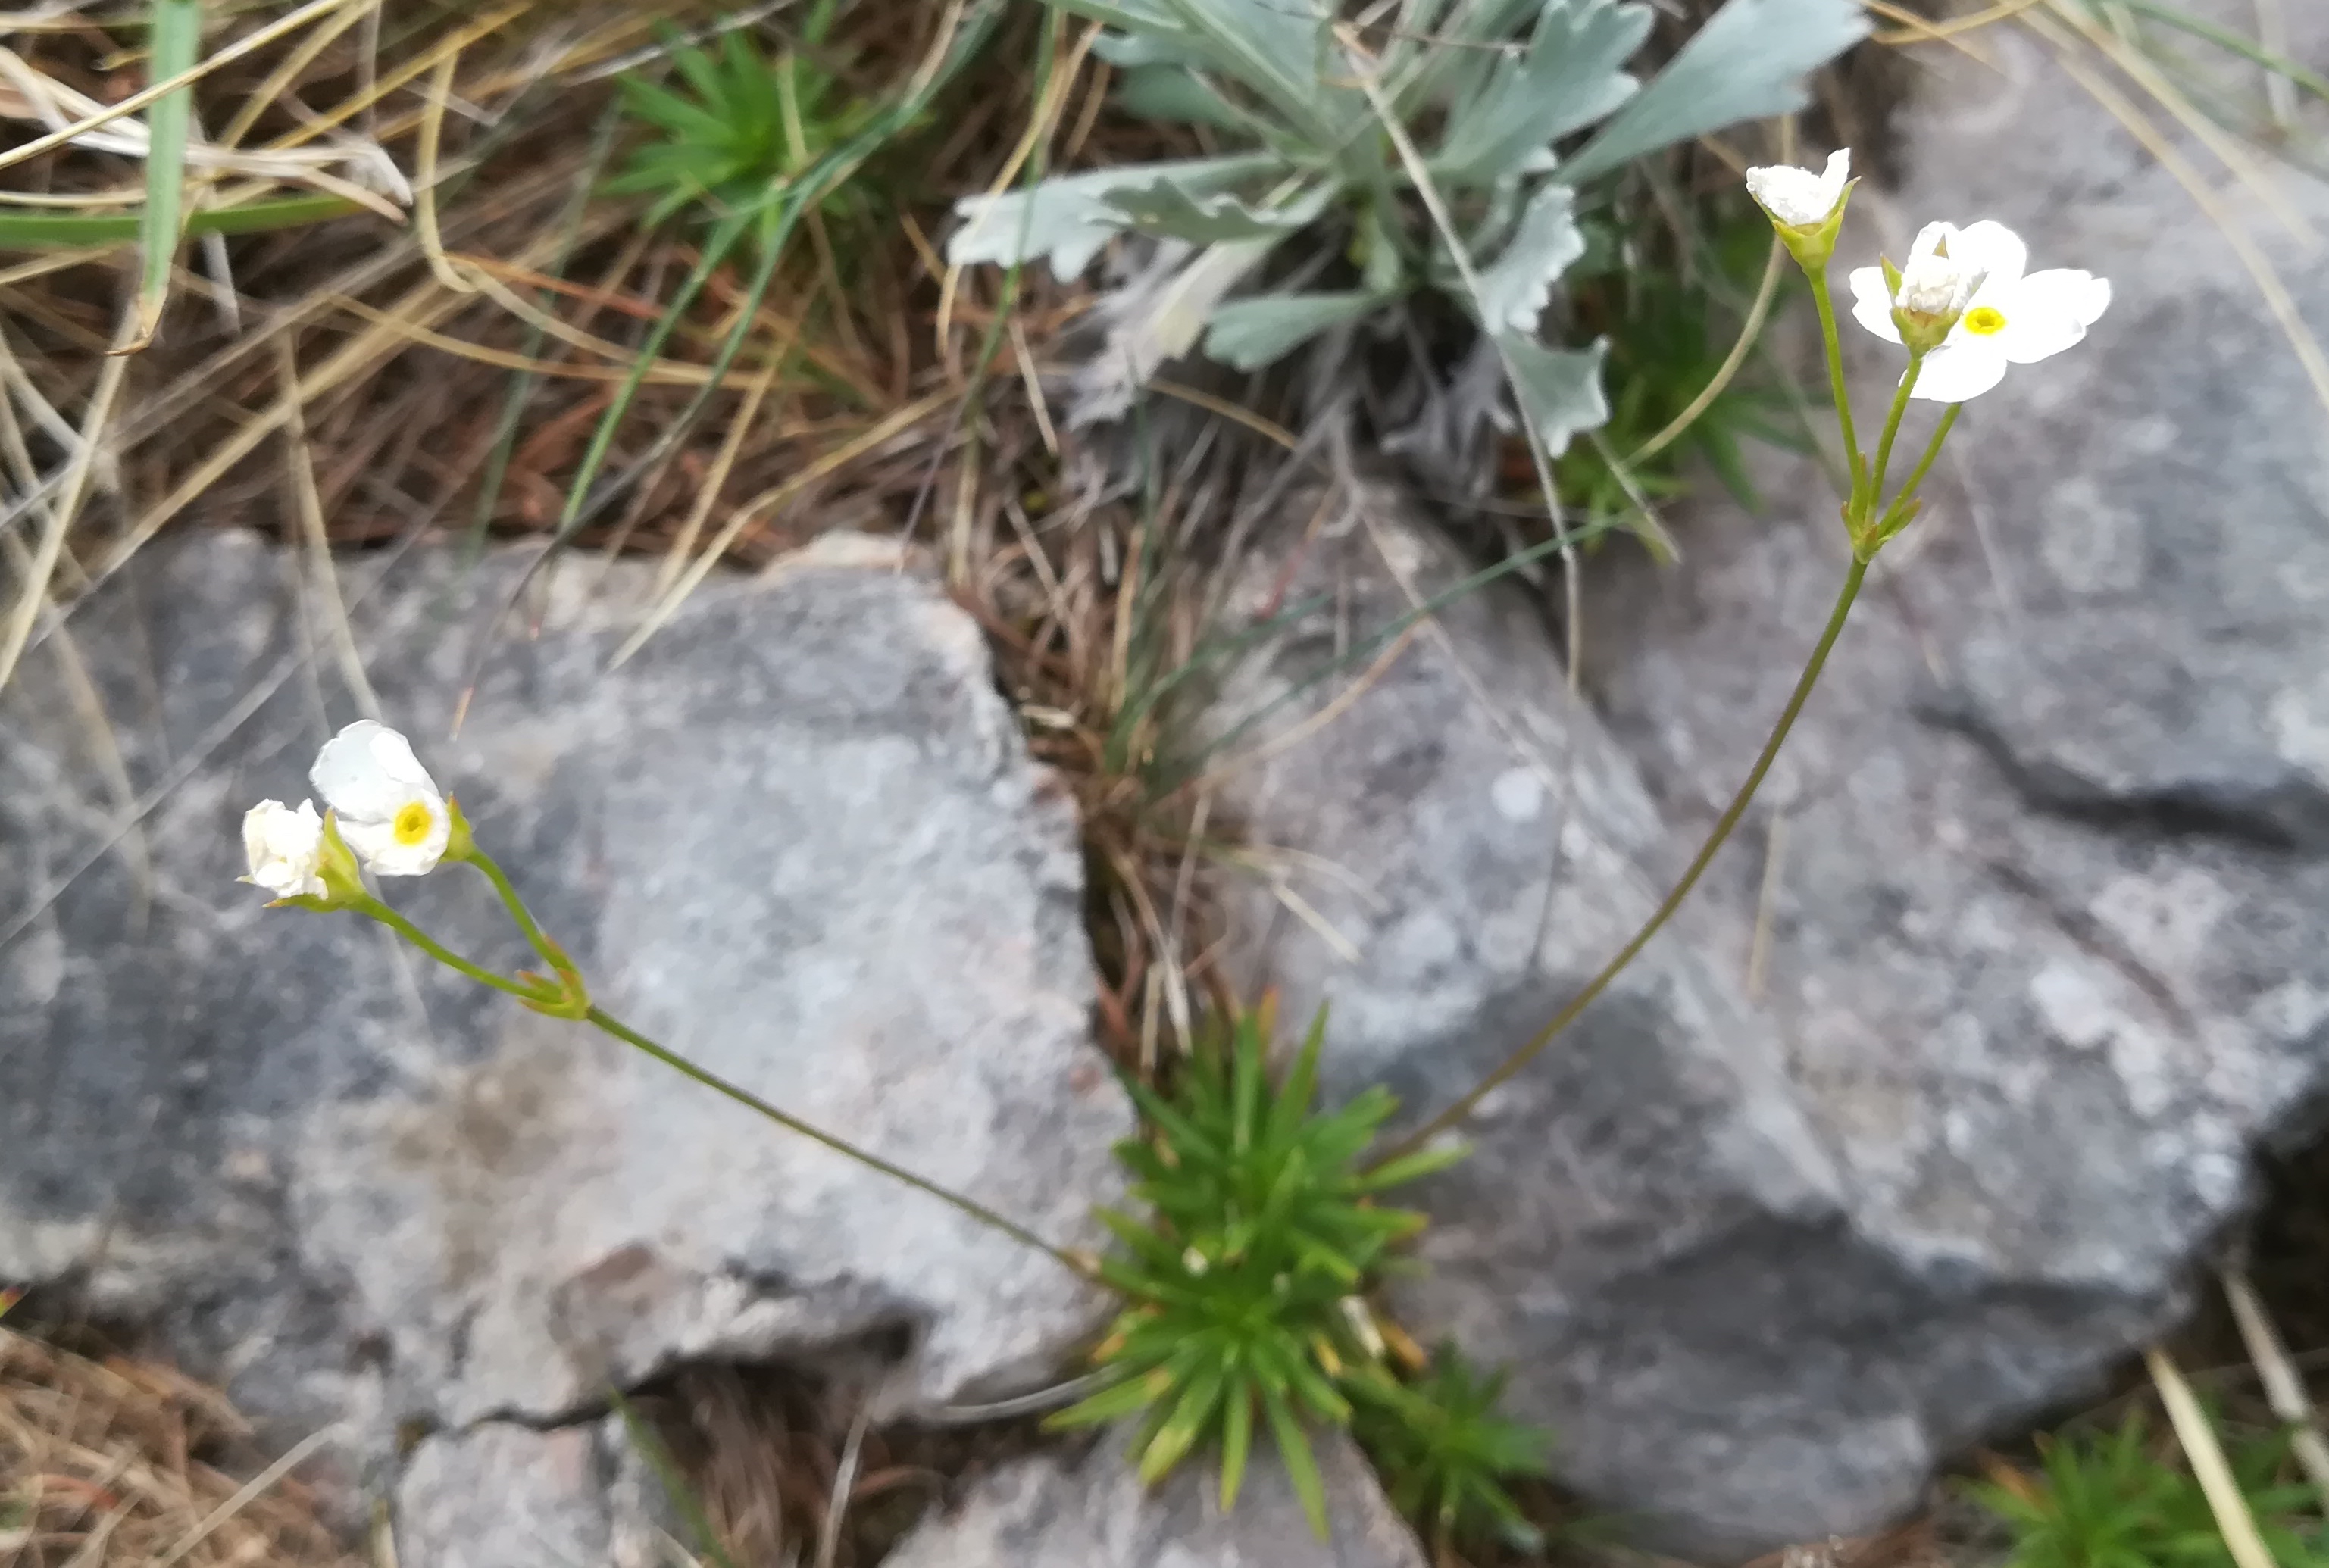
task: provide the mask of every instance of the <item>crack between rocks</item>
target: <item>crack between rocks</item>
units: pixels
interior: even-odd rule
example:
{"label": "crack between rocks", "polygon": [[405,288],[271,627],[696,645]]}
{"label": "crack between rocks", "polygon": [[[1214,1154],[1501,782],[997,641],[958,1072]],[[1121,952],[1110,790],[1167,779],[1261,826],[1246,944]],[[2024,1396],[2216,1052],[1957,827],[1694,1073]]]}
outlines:
{"label": "crack between rocks", "polygon": [[1928,726],[1969,739],[1990,759],[2017,798],[2034,812],[2112,833],[2146,832],[2165,839],[2206,840],[2310,859],[2329,855],[2329,792],[2288,784],[2239,792],[2195,784],[2117,793],[2054,763],[2026,761],[1995,726],[1984,721],[1966,700],[1957,698],[1919,702],[1911,709],[1915,718]]}

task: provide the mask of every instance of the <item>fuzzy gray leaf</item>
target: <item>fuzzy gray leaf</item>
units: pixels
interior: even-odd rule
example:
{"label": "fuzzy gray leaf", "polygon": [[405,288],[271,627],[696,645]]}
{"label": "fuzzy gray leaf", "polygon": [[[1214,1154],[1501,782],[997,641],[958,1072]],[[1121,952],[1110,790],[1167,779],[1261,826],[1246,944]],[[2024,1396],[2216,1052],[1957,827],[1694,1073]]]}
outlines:
{"label": "fuzzy gray leaf", "polygon": [[1226,129],[1249,133],[1253,128],[1249,117],[1194,71],[1174,65],[1142,65],[1127,70],[1115,95],[1117,105],[1130,114],[1150,120],[1206,125]]}
{"label": "fuzzy gray leaf", "polygon": [[1561,456],[1576,434],[1601,427],[1609,416],[1601,384],[1601,370],[1608,345],[1604,339],[1581,351],[1550,349],[1533,340],[1505,332],[1495,338],[1510,373],[1523,413],[1532,423],[1551,456]]}
{"label": "fuzzy gray leaf", "polygon": [[1228,302],[1215,308],[1202,344],[1207,356],[1247,372],[1261,369],[1322,332],[1363,317],[1383,303],[1381,297],[1364,291],[1261,296]]}
{"label": "fuzzy gray leaf", "polygon": [[948,260],[955,266],[983,262],[1012,265],[1040,257],[1047,258],[1055,277],[1065,281],[1080,276],[1109,239],[1131,226],[1131,216],[1108,202],[1108,196],[1117,190],[1166,182],[1191,194],[1210,192],[1281,166],[1272,155],[1258,154],[1117,167],[1056,177],[1027,190],[962,198],[956,205],[962,224],[948,241]]}
{"label": "fuzzy gray leaf", "polygon": [[1500,60],[1490,71],[1485,89],[1454,106],[1447,136],[1434,163],[1435,172],[1453,184],[1480,185],[1519,174],[1524,164],[1546,153],[1551,141],[1609,115],[1636,92],[1637,83],[1621,68],[1646,37],[1653,17],[1646,6],[1608,0],[1546,0],[1524,55]]}
{"label": "fuzzy gray leaf", "polygon": [[1696,33],[1648,88],[1631,100],[1569,164],[1563,177],[1572,183],[1608,172],[1648,152],[1736,123],[1791,112],[1807,102],[1802,78],[1858,42],[1870,29],[1857,0],[1730,0]]}
{"label": "fuzzy gray leaf", "polygon": [[1228,194],[1200,199],[1173,182],[1159,180],[1146,185],[1112,190],[1103,199],[1140,232],[1205,245],[1280,237],[1302,226],[1316,214],[1321,203],[1315,193],[1281,208],[1258,210]]}
{"label": "fuzzy gray leaf", "polygon": [[1495,261],[1480,270],[1476,305],[1489,332],[1533,337],[1554,282],[1583,252],[1586,239],[1572,218],[1573,192],[1566,185],[1548,182],[1535,192],[1523,211],[1513,237]]}
{"label": "fuzzy gray leaf", "polygon": [[1173,37],[1183,30],[1164,0],[1056,0],[1060,10],[1093,20],[1136,38]]}
{"label": "fuzzy gray leaf", "polygon": [[1237,77],[1278,109],[1288,123],[1312,139],[1323,141],[1364,101],[1354,90],[1327,85],[1321,74],[1330,7],[1325,0],[1158,0],[1170,9],[1179,28],[1200,40],[1220,67]]}
{"label": "fuzzy gray leaf", "polygon": [[1103,349],[1078,371],[1070,394],[1069,419],[1071,427],[1119,417],[1159,366],[1189,352],[1226,295],[1266,258],[1277,238],[1218,244],[1193,254],[1179,242],[1164,242],[1146,268],[1100,298],[1094,314],[1107,330]]}
{"label": "fuzzy gray leaf", "polygon": [[1207,62],[1204,53],[1194,46],[1193,41],[1167,23],[1170,31],[1155,33],[1103,33],[1094,40],[1092,53],[1113,67],[1128,70],[1155,66],[1181,65],[1202,66]]}

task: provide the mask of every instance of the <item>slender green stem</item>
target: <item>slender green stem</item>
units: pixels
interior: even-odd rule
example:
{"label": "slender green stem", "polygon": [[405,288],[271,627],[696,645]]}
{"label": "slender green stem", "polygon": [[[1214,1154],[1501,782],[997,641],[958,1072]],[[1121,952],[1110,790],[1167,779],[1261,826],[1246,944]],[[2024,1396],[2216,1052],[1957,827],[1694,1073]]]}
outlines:
{"label": "slender green stem", "polygon": [[530,1002],[544,1000],[542,991],[481,967],[443,946],[395,910],[373,898],[349,907],[386,926],[437,961],[478,982]]}
{"label": "slender green stem", "polygon": [[1873,469],[1870,474],[1862,505],[1855,518],[1855,528],[1874,512],[1881,495],[1897,436],[1914,387],[1921,371],[1922,354],[1912,352],[1905,372],[1896,390],[1880,441]]}
{"label": "slender green stem", "polygon": [[1935,462],[1962,408],[1963,404],[1952,404],[1947,406],[1920,459],[1883,515],[1879,526],[1880,535],[1889,536],[1900,516],[1915,499],[1921,484]]}
{"label": "slender green stem", "polygon": [[954,1192],[785,1112],[737,1085],[701,1067],[621,1022],[601,1008],[593,1005],[584,1017],[602,1030],[694,1081],[792,1131],[821,1144],[850,1159],[943,1201],[976,1219],[1049,1256],[1081,1277],[1091,1277],[1089,1262],[1047,1242],[1030,1230],[972,1199]]}
{"label": "slender green stem", "polygon": [[543,934],[506,876],[488,854],[473,847],[466,859],[492,883],[513,919],[538,954],[554,969],[566,967],[568,961],[563,952]]}
{"label": "slender green stem", "polygon": [[1870,563],[1855,558],[1843,581],[1825,629],[1752,768],[1679,881],[1634,937],[1539,1032],[1459,1099],[1391,1147],[1376,1164],[1376,1168],[1418,1150],[1440,1132],[1459,1123],[1489,1093],[1515,1075],[1584,1012],[1669,921],[1690,894],[1746,812],[1817,681],[1862,587]]}
{"label": "slender green stem", "polygon": [[1861,504],[1867,480],[1866,461],[1858,444],[1844,374],[1839,334],[1827,281],[1826,269],[1824,265],[1816,268],[1806,268],[1821,330],[1834,407],[1848,460],[1852,484],[1852,504],[1855,509]]}

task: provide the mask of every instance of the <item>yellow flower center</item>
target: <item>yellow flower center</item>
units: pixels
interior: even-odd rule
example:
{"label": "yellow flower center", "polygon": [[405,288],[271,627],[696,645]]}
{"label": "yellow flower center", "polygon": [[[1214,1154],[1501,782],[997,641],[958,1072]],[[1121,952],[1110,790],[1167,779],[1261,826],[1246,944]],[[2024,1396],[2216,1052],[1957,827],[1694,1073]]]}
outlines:
{"label": "yellow flower center", "polygon": [[432,814],[428,805],[420,800],[409,803],[399,811],[392,822],[392,829],[396,840],[400,845],[408,847],[420,844],[429,836],[432,824]]}
{"label": "yellow flower center", "polygon": [[1962,319],[1962,324],[1968,332],[1980,335],[1993,335],[2003,330],[2007,324],[2006,318],[2002,312],[1992,306],[1983,305],[1968,311]]}

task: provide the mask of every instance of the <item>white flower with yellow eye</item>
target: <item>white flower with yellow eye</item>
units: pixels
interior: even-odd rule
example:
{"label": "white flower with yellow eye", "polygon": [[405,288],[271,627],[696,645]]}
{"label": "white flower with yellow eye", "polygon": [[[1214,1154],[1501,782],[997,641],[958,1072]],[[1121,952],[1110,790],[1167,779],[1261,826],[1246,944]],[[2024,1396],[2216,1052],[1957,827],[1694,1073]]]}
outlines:
{"label": "white flower with yellow eye", "polygon": [[1926,355],[1912,396],[1920,399],[1959,404],[1998,385],[2009,365],[2034,363],[2078,343],[2111,302],[2109,282],[2082,270],[2055,269],[2026,274],[2027,247],[2012,230],[1992,220],[1957,229],[1947,223],[1929,224],[1919,235],[1902,270],[1900,294],[1890,291],[1881,268],[1858,268],[1851,276],[1855,317],[1865,328],[1893,343],[1904,341],[1892,312],[1939,316],[1959,312],[1945,340]]}
{"label": "white flower with yellow eye", "polygon": [[279,898],[329,896],[321,871],[324,858],[323,822],[311,801],[303,801],[296,810],[270,798],[251,808],[244,817],[242,831],[249,872],[237,880],[260,887]]}
{"label": "white flower with yellow eye", "polygon": [[368,869],[383,876],[417,876],[431,870],[443,857],[452,833],[448,804],[401,733],[369,718],[350,724],[323,746],[309,777],[335,814],[342,837]]}
{"label": "white flower with yellow eye", "polygon": [[1821,173],[1789,165],[1759,166],[1748,168],[1744,179],[1749,193],[1776,222],[1791,228],[1808,229],[1826,223],[1842,200],[1851,170],[1848,148],[1832,153]]}

